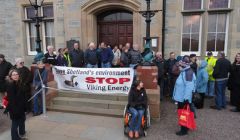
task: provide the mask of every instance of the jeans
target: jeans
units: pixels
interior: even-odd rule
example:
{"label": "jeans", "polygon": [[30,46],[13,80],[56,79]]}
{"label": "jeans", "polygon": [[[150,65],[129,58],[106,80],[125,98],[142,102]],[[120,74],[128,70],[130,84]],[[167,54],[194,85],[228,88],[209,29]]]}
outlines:
{"label": "jeans", "polygon": [[93,65],[88,63],[86,67],[89,68],[98,68],[98,65],[97,64]]}
{"label": "jeans", "polygon": [[143,109],[136,109],[132,107],[130,107],[129,110],[132,116],[131,119],[130,124],[129,122],[130,131],[140,131],[141,121],[142,123],[142,117],[144,114],[145,110]]}
{"label": "jeans", "polygon": [[227,80],[222,80],[224,81],[215,81],[215,87],[216,99],[215,97],[216,106],[218,109],[225,108],[226,106],[226,99],[225,92],[227,84]]}
{"label": "jeans", "polygon": [[206,96],[214,97],[214,91],[215,85],[215,81],[208,81],[208,85],[207,89]]}
{"label": "jeans", "polygon": [[[37,94],[33,99],[33,113],[41,113],[43,109],[42,106],[42,90],[39,94],[38,92],[38,96]],[[38,90],[35,92],[36,93]]]}
{"label": "jeans", "polygon": [[111,66],[110,62],[106,62],[108,63],[101,63],[101,67],[104,68],[111,68]]}
{"label": "jeans", "polygon": [[18,119],[14,119],[12,120],[11,133],[12,140],[20,140],[20,139],[19,135],[25,135],[26,131],[25,133],[25,122],[26,118],[27,117],[23,116],[22,117]]}

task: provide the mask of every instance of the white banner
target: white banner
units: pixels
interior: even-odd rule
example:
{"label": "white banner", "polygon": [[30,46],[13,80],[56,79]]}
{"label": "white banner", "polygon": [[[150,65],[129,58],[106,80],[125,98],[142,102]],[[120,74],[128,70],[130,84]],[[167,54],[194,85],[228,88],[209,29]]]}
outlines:
{"label": "white banner", "polygon": [[134,72],[133,69],[129,68],[82,68],[64,67],[57,66],[53,67],[53,72],[56,83],[57,81],[58,87],[59,89],[68,90],[72,90],[84,92],[95,93],[107,94],[116,93],[122,93],[127,94],[130,90],[132,84]]}

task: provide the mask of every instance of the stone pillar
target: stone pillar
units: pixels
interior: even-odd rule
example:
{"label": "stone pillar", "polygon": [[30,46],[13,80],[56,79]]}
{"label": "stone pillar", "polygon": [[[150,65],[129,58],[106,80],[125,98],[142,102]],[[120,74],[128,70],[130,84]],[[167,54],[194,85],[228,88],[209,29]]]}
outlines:
{"label": "stone pillar", "polygon": [[151,118],[155,119],[159,119],[160,117],[160,89],[157,83],[157,79],[158,73],[157,75],[158,70],[156,66],[138,66],[137,69],[137,79],[143,81],[144,85],[144,86],[146,89],[147,94],[148,98],[148,102],[150,109]]}

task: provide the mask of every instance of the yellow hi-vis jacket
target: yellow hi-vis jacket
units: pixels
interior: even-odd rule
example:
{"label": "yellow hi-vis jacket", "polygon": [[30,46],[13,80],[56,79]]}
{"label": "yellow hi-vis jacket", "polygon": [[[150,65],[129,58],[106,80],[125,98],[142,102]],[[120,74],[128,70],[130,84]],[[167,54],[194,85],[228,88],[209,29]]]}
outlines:
{"label": "yellow hi-vis jacket", "polygon": [[207,71],[209,76],[209,80],[211,81],[215,81],[214,77],[213,79],[213,74],[214,68],[216,64],[217,59],[212,56],[210,58],[206,57],[205,60],[206,60],[208,64],[207,67]]}
{"label": "yellow hi-vis jacket", "polygon": [[68,67],[71,67],[71,62],[69,54],[64,54],[64,58],[65,58],[68,64]]}

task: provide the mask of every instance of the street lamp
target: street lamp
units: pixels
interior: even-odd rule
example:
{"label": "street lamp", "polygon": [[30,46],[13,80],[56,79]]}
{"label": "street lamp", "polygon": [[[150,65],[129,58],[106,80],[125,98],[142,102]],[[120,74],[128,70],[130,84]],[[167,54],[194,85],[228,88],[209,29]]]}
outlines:
{"label": "street lamp", "polygon": [[33,8],[34,8],[35,12],[35,17],[31,18],[36,24],[35,23],[37,37],[36,38],[36,50],[37,52],[41,52],[41,45],[40,32],[40,28],[39,30],[40,26],[40,22],[42,22],[43,16],[40,15],[40,12],[39,7],[40,9],[42,5],[44,1],[45,0],[29,0],[30,3]]}
{"label": "street lamp", "polygon": [[[153,0],[145,0],[147,4],[147,10],[145,11],[139,11],[140,15],[141,13],[143,17],[147,19],[145,19],[146,25],[146,42],[144,48],[144,52],[142,54],[144,58],[144,60],[146,63],[150,63],[153,57],[151,50],[151,44],[150,29],[151,18],[156,15],[154,14],[158,12],[158,11],[162,11],[160,10],[150,10],[150,2]],[[148,65],[150,64],[145,64]]]}

